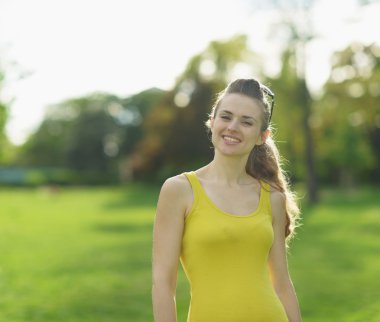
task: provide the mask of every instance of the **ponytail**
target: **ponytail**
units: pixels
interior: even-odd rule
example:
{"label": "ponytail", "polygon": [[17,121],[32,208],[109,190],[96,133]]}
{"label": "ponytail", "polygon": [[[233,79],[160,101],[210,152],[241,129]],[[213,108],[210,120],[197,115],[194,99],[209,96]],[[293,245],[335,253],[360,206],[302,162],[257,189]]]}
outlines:
{"label": "ponytail", "polygon": [[285,234],[287,243],[287,247],[289,242],[295,234],[295,229],[298,225],[299,215],[300,217],[300,211],[295,199],[295,194],[290,190],[288,178],[281,166],[281,158],[277,147],[273,139],[269,137],[263,145],[256,145],[251,152],[248,158],[246,166],[246,172],[254,178],[264,181],[277,190],[285,194],[286,200],[286,217]]}

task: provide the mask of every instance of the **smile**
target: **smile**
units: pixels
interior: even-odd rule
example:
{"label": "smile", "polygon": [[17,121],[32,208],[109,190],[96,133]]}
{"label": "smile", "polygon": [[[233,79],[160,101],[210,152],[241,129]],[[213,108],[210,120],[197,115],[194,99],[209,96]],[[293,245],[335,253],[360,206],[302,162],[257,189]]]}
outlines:
{"label": "smile", "polygon": [[230,136],[225,135],[221,137],[225,140],[223,141],[226,141],[228,143],[239,143],[242,141],[237,138]]}

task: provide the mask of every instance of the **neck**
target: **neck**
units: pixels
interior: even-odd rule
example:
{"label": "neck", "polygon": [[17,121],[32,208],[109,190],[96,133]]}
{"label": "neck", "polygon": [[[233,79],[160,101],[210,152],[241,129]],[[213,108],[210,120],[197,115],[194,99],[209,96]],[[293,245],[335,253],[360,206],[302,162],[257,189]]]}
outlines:
{"label": "neck", "polygon": [[221,155],[218,151],[215,151],[214,159],[207,167],[207,177],[212,178],[222,184],[225,184],[230,186],[235,185],[239,185],[250,184],[253,182],[253,178],[247,174],[245,169],[248,158],[248,155],[243,157],[241,156],[234,157]]}

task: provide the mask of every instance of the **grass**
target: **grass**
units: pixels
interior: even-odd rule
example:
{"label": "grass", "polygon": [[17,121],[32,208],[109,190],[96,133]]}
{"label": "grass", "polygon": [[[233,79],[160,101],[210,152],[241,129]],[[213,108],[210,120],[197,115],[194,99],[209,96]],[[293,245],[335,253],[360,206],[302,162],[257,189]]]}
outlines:
{"label": "grass", "polygon": [[[158,187],[135,185],[119,188],[67,188],[59,190],[39,189],[0,189],[0,321],[9,322],[99,322],[118,321],[145,322],[153,321],[151,305],[151,249],[152,231]],[[296,239],[292,243],[288,258],[290,270],[297,292],[305,322],[363,322],[380,321],[380,256],[380,188],[370,188],[347,193],[331,190],[323,190],[323,202],[318,206],[304,210],[303,226],[299,228]],[[178,322],[186,321],[188,301],[188,285],[182,269],[180,269],[177,292]]]}
{"label": "grass", "polygon": [[52,193],[46,190],[1,190],[0,242],[0,321],[20,322],[33,321],[65,321],[69,322],[80,321],[151,321],[149,293],[151,289],[150,280],[150,272],[151,234],[153,211],[157,190],[138,187],[134,189],[109,188],[105,189],[69,189]]}
{"label": "grass", "polygon": [[305,321],[315,322],[320,321],[369,322],[380,321],[380,259],[379,255],[380,243],[380,188],[370,188],[350,192],[326,191],[322,194],[323,202],[312,209],[306,209],[304,216],[304,226],[300,229],[298,237],[294,242],[290,257],[290,265],[294,282],[296,286]]}

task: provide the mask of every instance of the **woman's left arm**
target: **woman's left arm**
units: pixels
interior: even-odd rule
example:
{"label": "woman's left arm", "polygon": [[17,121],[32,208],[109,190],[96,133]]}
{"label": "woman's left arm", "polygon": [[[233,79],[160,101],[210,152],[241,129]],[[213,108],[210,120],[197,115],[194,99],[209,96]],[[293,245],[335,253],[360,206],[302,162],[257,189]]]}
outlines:
{"label": "woman's left arm", "polygon": [[289,320],[289,322],[298,322],[302,321],[301,314],[296,294],[289,274],[287,260],[285,241],[285,227],[286,223],[285,200],[285,195],[278,191],[272,191],[271,194],[272,222],[274,234],[274,239],[272,247],[269,254],[269,261],[268,261],[271,279],[275,290],[284,307]]}

